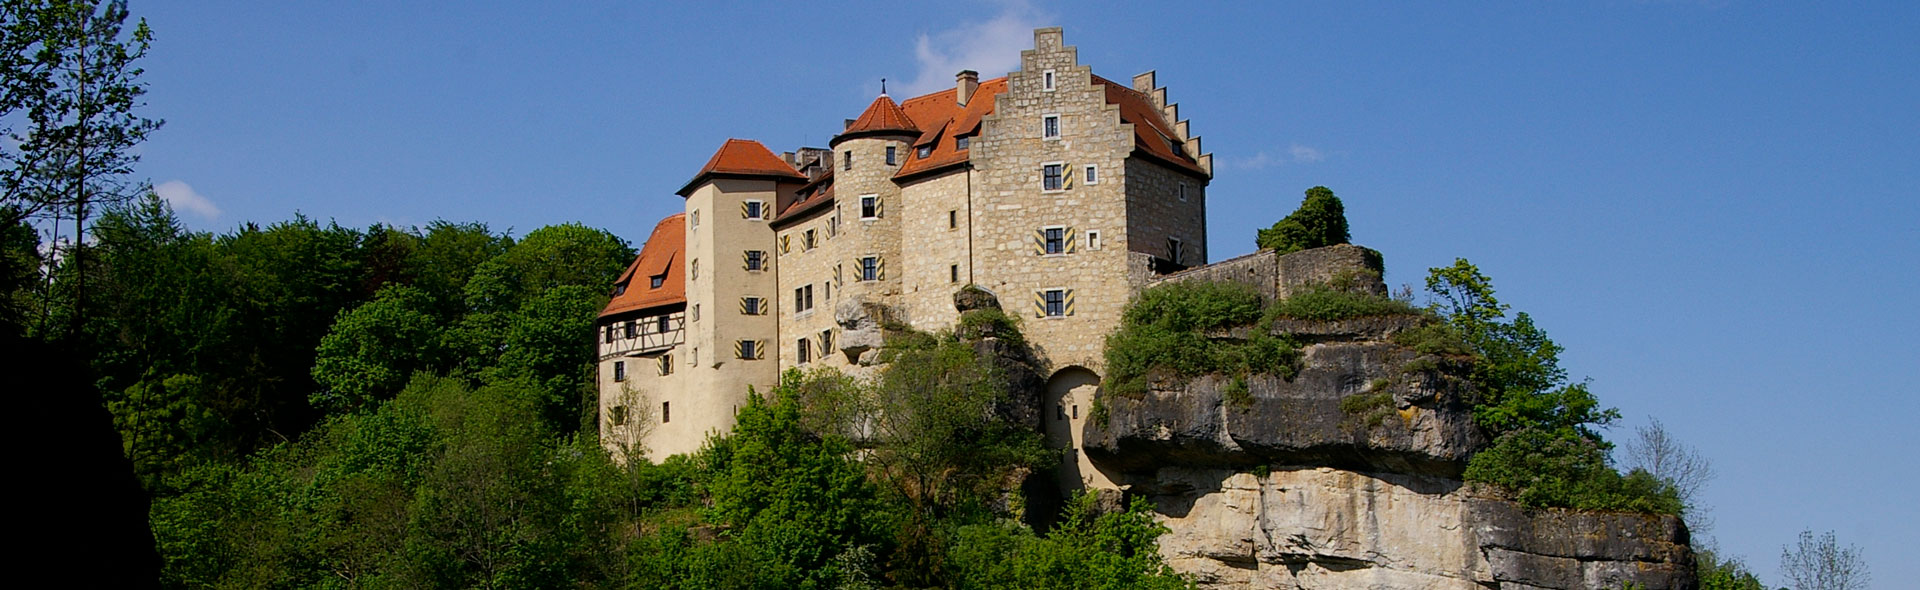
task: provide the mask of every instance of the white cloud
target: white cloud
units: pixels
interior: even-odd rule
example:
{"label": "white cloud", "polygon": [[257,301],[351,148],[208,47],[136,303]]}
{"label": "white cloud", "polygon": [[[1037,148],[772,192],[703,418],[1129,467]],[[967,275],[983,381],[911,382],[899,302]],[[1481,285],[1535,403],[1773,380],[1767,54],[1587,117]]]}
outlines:
{"label": "white cloud", "polygon": [[1264,150],[1247,157],[1230,160],[1229,165],[1237,169],[1258,170],[1288,164],[1311,164],[1325,161],[1326,155],[1320,149],[1300,144],[1294,143],[1285,151],[1284,155]]}
{"label": "white cloud", "polygon": [[1018,68],[1020,51],[1032,48],[1033,30],[1043,26],[1044,18],[1025,0],[1011,0],[1002,3],[1000,12],[988,21],[963,23],[953,28],[928,34],[922,33],[916,40],[915,53],[919,68],[914,78],[902,87],[902,96],[914,96],[953,87],[955,75],[962,70],[975,70],[984,78],[994,78]]}
{"label": "white cloud", "polygon": [[173,180],[154,186],[154,192],[176,211],[188,212],[208,220],[217,219],[222,212],[211,200],[195,191],[190,185],[178,180]]}

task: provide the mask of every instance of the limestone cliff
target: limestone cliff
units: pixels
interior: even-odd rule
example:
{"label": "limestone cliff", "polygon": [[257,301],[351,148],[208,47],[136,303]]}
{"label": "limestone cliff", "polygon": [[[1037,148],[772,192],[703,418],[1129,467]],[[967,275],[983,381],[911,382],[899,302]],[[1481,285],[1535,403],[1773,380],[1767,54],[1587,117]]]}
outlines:
{"label": "limestone cliff", "polygon": [[[1423,354],[1394,342],[1394,335],[1432,320],[1414,314],[1324,322],[1282,320],[1272,327],[1303,344],[1301,366],[1293,379],[1257,375],[1242,382],[1216,377],[1156,379],[1143,396],[1103,396],[1105,418],[1088,421],[1084,452],[1131,494],[1148,497],[1172,532],[1161,539],[1162,552],[1175,568],[1195,576],[1206,589],[1618,588],[1630,582],[1651,590],[1694,588],[1693,561],[1685,525],[1675,516],[1523,508],[1497,491],[1459,480],[1468,457],[1488,443],[1470,419],[1472,392],[1465,359]],[[1326,252],[1309,251],[1277,257],[1279,292],[1285,292],[1288,258],[1326,258]],[[1218,338],[1245,337],[1245,332],[1213,334]]]}

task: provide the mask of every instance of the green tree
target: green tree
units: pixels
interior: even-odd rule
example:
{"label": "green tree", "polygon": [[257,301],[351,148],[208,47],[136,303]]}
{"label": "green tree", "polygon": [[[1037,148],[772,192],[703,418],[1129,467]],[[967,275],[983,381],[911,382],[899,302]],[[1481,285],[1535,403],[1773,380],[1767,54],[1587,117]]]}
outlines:
{"label": "green tree", "polygon": [[1094,589],[1187,589],[1195,586],[1171,570],[1160,558],[1155,540],[1168,529],[1154,521],[1146,501],[1139,499],[1127,510],[1102,514],[1095,509],[1092,494],[1080,494],[1069,503],[1060,525],[1043,538],[1022,527],[1004,522],[961,526],[953,532],[952,551],[947,555],[948,569],[953,574],[948,587],[966,590],[1012,588],[1045,590]]}
{"label": "green tree", "polygon": [[1700,590],[1771,590],[1738,559],[1720,557],[1715,551],[1700,549],[1695,551],[1696,574],[1698,578]]}
{"label": "green tree", "polygon": [[1329,189],[1323,186],[1316,186],[1306,191],[1304,200],[1298,209],[1269,228],[1259,230],[1256,241],[1259,248],[1276,250],[1281,254],[1333,245],[1350,243],[1351,239],[1343,205],[1339,198]]}
{"label": "green tree", "polygon": [[439,329],[431,314],[431,303],[422,291],[410,287],[395,285],[381,289],[372,301],[341,313],[318,346],[311,376],[323,389],[310,396],[315,407],[335,412],[355,411],[398,392],[417,370],[429,369],[438,356]]}

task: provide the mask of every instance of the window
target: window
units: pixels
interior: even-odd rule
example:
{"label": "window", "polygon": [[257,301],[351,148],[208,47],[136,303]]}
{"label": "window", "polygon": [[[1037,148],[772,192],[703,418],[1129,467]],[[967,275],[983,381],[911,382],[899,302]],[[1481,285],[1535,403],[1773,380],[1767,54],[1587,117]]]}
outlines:
{"label": "window", "polygon": [[657,373],[662,376],[673,374],[672,354],[665,354],[657,358]]}
{"label": "window", "polygon": [[860,197],[861,219],[875,219],[881,216],[881,206],[878,195],[864,195]]}
{"label": "window", "polygon": [[810,250],[816,247],[817,242],[816,235],[816,231],[812,229],[808,229],[803,232],[802,237],[802,242],[803,250]]}
{"label": "window", "polygon": [[764,219],[766,211],[764,201],[754,200],[748,200],[742,202],[742,217],[751,220],[760,220]]}
{"label": "window", "polygon": [[1049,289],[1041,292],[1040,304],[1042,317],[1052,318],[1070,315],[1071,302],[1066,289]]}
{"label": "window", "polygon": [[1088,185],[1093,185],[1098,183],[1098,177],[1097,166],[1093,165],[1086,165],[1084,173],[1084,183]]}
{"label": "window", "polygon": [[1043,190],[1050,191],[1062,190],[1063,186],[1062,179],[1062,173],[1063,165],[1059,164],[1047,164],[1043,166]]}
{"label": "window", "polygon": [[1056,85],[1055,80],[1056,78],[1054,70],[1049,69],[1043,72],[1042,81],[1042,89],[1045,91],[1052,91],[1056,89]]}
{"label": "window", "polygon": [[621,382],[626,380],[626,369],[624,361],[615,361],[613,365],[613,380],[617,382]]}
{"label": "window", "polygon": [[624,333],[623,337],[629,339],[636,337],[636,322],[632,321],[624,322],[623,329],[624,327]]}
{"label": "window", "polygon": [[834,338],[832,329],[821,330],[819,337],[820,343],[820,351],[822,356],[828,355],[833,348]]}
{"label": "window", "polygon": [[814,306],[813,289],[812,284],[800,287],[794,289],[794,311],[797,313],[807,312],[812,310]]}
{"label": "window", "polygon": [[738,340],[735,344],[736,356],[741,359],[750,360],[755,360],[763,358],[764,354],[762,342],[757,340]]}
{"label": "window", "polygon": [[968,150],[970,147],[970,143],[972,136],[960,136],[955,139],[955,146],[956,150]]}
{"label": "window", "polygon": [[609,418],[614,426],[623,426],[626,422],[626,406],[612,406],[610,410]]}
{"label": "window", "polygon": [[1101,236],[1099,231],[1095,230],[1088,230],[1086,234],[1087,247],[1091,250],[1096,250],[1101,248]]}
{"label": "window", "polygon": [[740,310],[743,315],[762,315],[766,314],[766,306],[764,298],[753,296],[746,296],[741,298]]}
{"label": "window", "polygon": [[670,317],[663,315],[657,317],[655,321],[657,333],[665,333],[669,331],[670,321]]}
{"label": "window", "polygon": [[958,266],[958,264],[950,265],[950,283],[957,283],[959,277],[958,270]]}
{"label": "window", "polygon": [[617,297],[625,293],[627,287],[627,283],[621,283],[616,285],[614,289],[613,296]]}
{"label": "window", "polygon": [[862,281],[871,281],[878,280],[880,276],[880,268],[879,259],[876,255],[859,258],[859,268],[857,272],[857,280]]}
{"label": "window", "polygon": [[670,422],[670,402],[662,402],[661,419],[662,424]]}
{"label": "window", "polygon": [[699,228],[700,222],[700,212],[697,210],[693,210],[689,215],[690,228],[696,230]]}
{"label": "window", "polygon": [[889,167],[897,164],[897,147],[889,145],[885,147],[885,162]]}
{"label": "window", "polygon": [[916,150],[916,157],[922,159],[930,158],[934,146],[930,144],[929,145],[919,146]]}
{"label": "window", "polygon": [[849,150],[844,152],[843,157],[843,170],[850,170],[853,159],[851,150]]}
{"label": "window", "polygon": [[696,259],[691,261],[690,266],[690,277],[694,280],[698,280],[700,267],[699,260]]}
{"label": "window", "polygon": [[1077,404],[1071,405],[1071,412],[1072,418],[1076,420],[1080,418]]}
{"label": "window", "polygon": [[611,323],[605,326],[604,333],[604,343],[612,343],[614,331],[614,327]]}
{"label": "window", "polygon": [[1184,264],[1184,251],[1182,241],[1177,238],[1167,238],[1168,260],[1175,264]]}
{"label": "window", "polygon": [[1056,412],[1056,421],[1063,421],[1067,419],[1066,406],[1057,404],[1055,405]]}
{"label": "window", "polygon": [[833,291],[832,292],[833,285],[833,281],[823,281],[821,285],[823,289],[823,299],[831,300]]}
{"label": "window", "polygon": [[1045,115],[1043,118],[1043,139],[1057,139],[1061,136],[1060,129],[1060,115]]}
{"label": "window", "polygon": [[1042,229],[1042,253],[1048,255],[1065,253],[1065,236],[1066,232],[1064,227],[1049,227]]}
{"label": "window", "polygon": [[692,306],[692,310],[691,315],[693,321],[700,321],[700,304],[697,303]]}
{"label": "window", "polygon": [[765,251],[750,250],[743,253],[743,266],[746,271],[760,271],[765,269]]}
{"label": "window", "polygon": [[665,279],[665,274],[660,275],[651,276],[650,283],[650,288],[654,289],[658,289],[662,287]]}
{"label": "window", "polygon": [[957,228],[957,210],[950,210],[948,213],[948,225],[950,230]]}
{"label": "window", "polygon": [[803,364],[812,361],[811,348],[811,341],[807,338],[801,338],[796,341],[797,361]]}
{"label": "window", "polygon": [[835,213],[829,217],[827,225],[827,236],[831,238],[836,236],[840,222],[840,216],[836,207]]}
{"label": "window", "polygon": [[1185,203],[1188,199],[1187,190],[1187,185],[1184,183],[1180,183],[1178,187],[1178,200]]}

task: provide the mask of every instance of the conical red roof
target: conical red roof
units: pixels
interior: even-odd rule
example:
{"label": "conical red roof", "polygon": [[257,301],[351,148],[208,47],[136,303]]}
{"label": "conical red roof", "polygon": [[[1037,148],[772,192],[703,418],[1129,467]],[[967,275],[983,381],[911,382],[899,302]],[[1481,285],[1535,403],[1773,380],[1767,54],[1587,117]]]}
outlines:
{"label": "conical red roof", "polygon": [[860,117],[841,134],[841,139],[851,136],[890,133],[896,132],[904,134],[919,135],[921,131],[899,106],[887,94],[882,94],[872,103]]}

